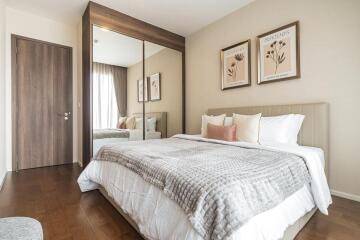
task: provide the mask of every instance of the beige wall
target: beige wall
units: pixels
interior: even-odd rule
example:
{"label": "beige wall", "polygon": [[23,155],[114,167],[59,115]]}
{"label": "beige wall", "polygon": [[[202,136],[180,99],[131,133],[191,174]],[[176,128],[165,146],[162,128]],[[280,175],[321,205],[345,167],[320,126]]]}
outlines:
{"label": "beige wall", "polygon": [[[360,200],[360,157],[358,151],[360,147],[359,135],[360,131],[360,46],[360,1],[354,0],[341,1],[337,0],[271,0],[257,0],[249,5],[189,36],[186,40],[186,90],[187,114],[186,121],[188,133],[200,133],[200,117],[208,108],[240,106],[281,104],[316,102],[328,102],[331,108],[330,119],[330,185],[336,194]],[[301,79],[268,84],[260,86],[256,85],[256,46],[255,42],[256,36],[263,33],[296,20],[300,20],[301,70]],[[220,91],[220,49],[245,40],[252,39],[252,87],[224,91]]]}
{"label": "beige wall", "polygon": [[138,80],[142,78],[142,62],[136,64],[129,67],[128,66],[127,73],[127,112],[128,116],[131,116],[131,114],[142,112],[142,104],[137,101],[137,80]]}
{"label": "beige wall", "polygon": [[67,25],[39,16],[27,13],[10,8],[6,8],[5,19],[6,17],[5,44],[5,49],[6,53],[5,62],[6,69],[5,70],[6,75],[5,80],[5,110],[6,116],[5,123],[6,129],[5,127],[6,142],[5,140],[7,169],[12,171],[11,136],[11,66],[11,34],[15,34],[27,37],[69,46],[73,48],[73,161],[78,162],[78,118],[78,106],[77,102],[78,98],[78,57],[78,37],[77,26]]}
{"label": "beige wall", "polygon": [[[182,93],[181,89],[182,85],[182,56],[181,52],[166,48],[167,49],[162,50],[156,54],[146,59],[145,64],[145,68],[146,76],[159,72],[161,73],[161,100],[159,101],[150,102],[146,103],[146,112],[167,112],[167,133],[169,137],[175,134],[181,133],[182,125]],[[142,112],[142,104],[137,101],[137,80],[142,79],[142,62],[128,68],[128,114]]]}
{"label": "beige wall", "polygon": [[0,0],[0,191],[1,189],[2,183],[5,176],[6,170],[5,146],[5,90],[5,8],[4,4],[2,0]]}

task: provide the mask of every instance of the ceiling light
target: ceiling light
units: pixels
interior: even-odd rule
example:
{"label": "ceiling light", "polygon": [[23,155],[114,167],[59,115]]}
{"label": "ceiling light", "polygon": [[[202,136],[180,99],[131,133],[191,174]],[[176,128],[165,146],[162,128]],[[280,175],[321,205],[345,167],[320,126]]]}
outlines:
{"label": "ceiling light", "polygon": [[102,28],[100,29],[104,32],[109,32],[111,30],[104,28]]}

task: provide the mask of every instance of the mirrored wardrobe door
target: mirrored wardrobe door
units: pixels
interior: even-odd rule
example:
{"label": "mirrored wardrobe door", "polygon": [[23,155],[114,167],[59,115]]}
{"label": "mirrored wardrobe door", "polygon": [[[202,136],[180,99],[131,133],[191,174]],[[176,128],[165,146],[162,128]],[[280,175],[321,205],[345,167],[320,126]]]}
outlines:
{"label": "mirrored wardrobe door", "polygon": [[110,143],[122,143],[128,141],[143,139],[142,120],[143,110],[141,98],[138,94],[136,83],[143,84],[137,81],[142,79],[143,51],[143,41],[96,26],[93,26],[93,60],[92,93],[93,155],[103,146]]}
{"label": "mirrored wardrobe door", "polygon": [[148,98],[145,103],[146,127],[146,139],[166,138],[178,134],[182,133],[182,53],[176,50],[165,47],[160,45],[145,41],[145,49],[144,47],[145,58],[144,62],[145,68],[145,76],[147,80],[147,86]]}

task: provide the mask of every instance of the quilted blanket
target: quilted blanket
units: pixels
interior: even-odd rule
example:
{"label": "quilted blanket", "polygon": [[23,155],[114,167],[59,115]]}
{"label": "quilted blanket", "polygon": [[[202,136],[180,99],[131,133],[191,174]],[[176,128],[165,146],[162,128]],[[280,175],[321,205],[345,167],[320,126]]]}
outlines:
{"label": "quilted blanket", "polygon": [[195,230],[205,239],[225,239],[254,216],[272,208],[283,201],[287,197],[294,193],[311,180],[304,158],[291,153],[254,148],[249,148],[177,137],[173,138],[140,142],[128,142],[120,144],[104,146],[95,157],[94,161],[111,161],[119,163],[138,174],[146,181],[163,190],[166,195],[177,203],[186,213]]}

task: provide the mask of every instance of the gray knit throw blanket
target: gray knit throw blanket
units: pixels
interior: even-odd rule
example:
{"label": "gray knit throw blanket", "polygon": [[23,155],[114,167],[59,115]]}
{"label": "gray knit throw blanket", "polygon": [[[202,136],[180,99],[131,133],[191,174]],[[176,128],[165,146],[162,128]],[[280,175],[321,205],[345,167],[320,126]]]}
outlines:
{"label": "gray knit throw blanket", "polygon": [[254,216],[272,208],[283,201],[287,197],[294,193],[310,181],[310,176],[303,158],[293,154],[277,151],[243,147],[197,140],[191,140],[179,137],[141,142],[129,142],[113,145],[107,145],[100,150],[94,160],[116,162],[140,175],[143,179],[161,189],[166,195],[177,203],[185,212],[195,230],[205,239],[225,239]]}

